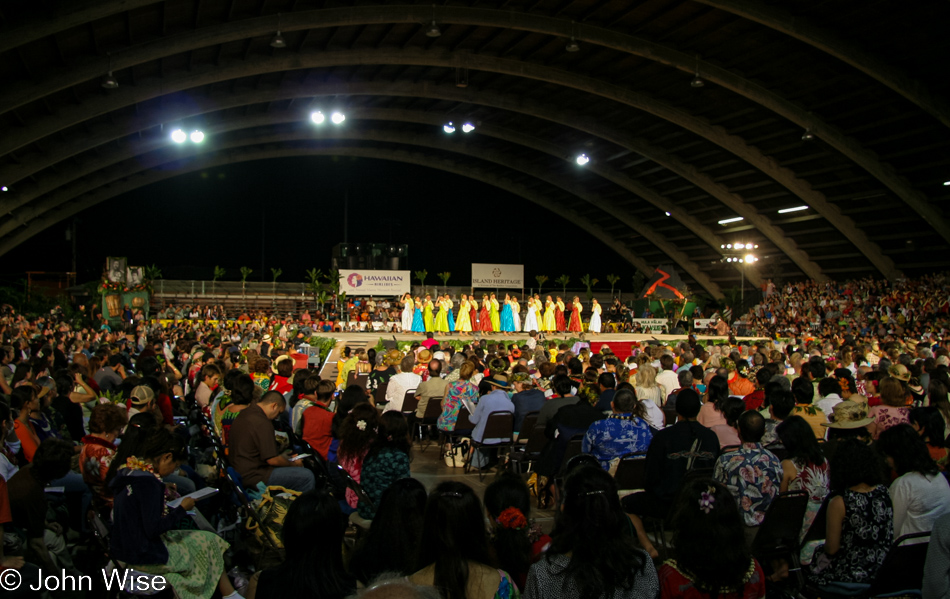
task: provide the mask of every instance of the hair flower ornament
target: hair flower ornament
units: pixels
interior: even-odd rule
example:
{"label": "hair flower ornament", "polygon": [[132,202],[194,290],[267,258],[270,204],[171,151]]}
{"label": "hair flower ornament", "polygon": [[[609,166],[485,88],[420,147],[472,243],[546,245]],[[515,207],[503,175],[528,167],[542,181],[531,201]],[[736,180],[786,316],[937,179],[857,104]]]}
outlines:
{"label": "hair flower ornament", "polygon": [[527,520],[523,513],[516,507],[509,507],[502,511],[496,520],[499,525],[504,528],[516,530],[520,530],[526,528],[528,524]]}
{"label": "hair flower ornament", "polygon": [[365,431],[367,427],[367,423],[366,421],[361,419],[356,424],[357,428],[361,431]]}
{"label": "hair flower ornament", "polygon": [[716,489],[710,486],[706,491],[702,493],[699,502],[699,507],[704,513],[708,514],[712,511],[715,500],[714,494]]}

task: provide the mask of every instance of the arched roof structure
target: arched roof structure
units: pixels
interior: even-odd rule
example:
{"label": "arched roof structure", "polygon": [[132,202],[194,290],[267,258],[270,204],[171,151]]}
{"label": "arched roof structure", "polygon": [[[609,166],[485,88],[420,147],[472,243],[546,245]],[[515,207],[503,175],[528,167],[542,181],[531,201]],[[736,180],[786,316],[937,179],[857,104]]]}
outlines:
{"label": "arched roof structure", "polygon": [[[421,164],[485,181],[547,208],[603,239],[622,258],[645,272],[663,261],[677,264],[689,285],[717,296],[741,274],[721,259],[720,245],[741,240],[758,244],[772,276],[817,278],[908,273],[945,267],[950,231],[945,205],[950,195],[950,87],[938,68],[950,45],[940,28],[950,15],[948,3],[840,0],[833,3],[737,0],[564,0],[416,3],[286,0],[89,0],[58,4],[52,14],[43,2],[0,7],[0,74],[0,184],[10,189],[0,195],[0,255],[60,221],[119,193],[209,165],[288,156],[350,155]],[[346,110],[346,127],[318,132],[306,121],[312,108]],[[169,142],[168,131],[198,125],[208,134],[204,147],[186,149]],[[475,122],[475,133],[445,136],[442,122]],[[100,79],[111,69],[120,87],[103,90]],[[287,43],[284,49],[269,45],[278,27]],[[593,158],[583,169],[572,162],[580,151]],[[747,269],[754,284],[762,279],[761,269]],[[434,20],[441,36],[425,35]]]}

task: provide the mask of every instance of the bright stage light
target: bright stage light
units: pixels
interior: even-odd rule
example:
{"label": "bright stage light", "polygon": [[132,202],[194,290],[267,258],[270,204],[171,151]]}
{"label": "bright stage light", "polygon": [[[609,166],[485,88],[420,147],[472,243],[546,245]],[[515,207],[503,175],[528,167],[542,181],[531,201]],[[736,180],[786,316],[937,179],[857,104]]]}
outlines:
{"label": "bright stage light", "polygon": [[324,123],[325,119],[325,115],[320,111],[318,110],[311,113],[311,118],[312,122],[316,124],[320,124]]}
{"label": "bright stage light", "polygon": [[187,140],[187,136],[184,131],[180,129],[175,129],[171,134],[171,139],[176,143],[183,143]]}
{"label": "bright stage light", "polygon": [[443,129],[445,133],[450,134],[452,133],[456,130],[452,122],[449,122],[443,126]]}
{"label": "bright stage light", "polygon": [[462,130],[464,133],[468,133],[474,130],[475,128],[474,124],[468,123],[464,123],[462,126]]}
{"label": "bright stage light", "polygon": [[342,123],[346,118],[344,114],[340,112],[333,112],[331,116],[331,120],[333,123],[338,125]]}
{"label": "bright stage light", "polygon": [[589,164],[590,159],[587,155],[582,153],[583,154],[578,155],[576,159],[577,164],[582,166],[587,164],[588,162]]}
{"label": "bright stage light", "polygon": [[195,130],[190,134],[190,138],[193,143],[199,143],[203,142],[205,138],[205,134],[199,130]]}

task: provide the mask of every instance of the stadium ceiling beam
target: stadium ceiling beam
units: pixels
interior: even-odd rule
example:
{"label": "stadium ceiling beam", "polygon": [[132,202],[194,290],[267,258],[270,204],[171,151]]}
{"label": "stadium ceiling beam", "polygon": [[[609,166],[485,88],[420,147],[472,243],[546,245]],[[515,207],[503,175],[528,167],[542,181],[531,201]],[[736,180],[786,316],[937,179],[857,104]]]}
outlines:
{"label": "stadium ceiling beam", "polygon": [[[574,37],[579,41],[642,57],[690,73],[697,70],[705,79],[761,105],[814,134],[877,179],[923,217],[945,240],[950,241],[950,224],[922,193],[897,173],[891,165],[881,162],[876,154],[828,123],[778,94],[730,71],[654,42],[591,25],[574,23],[565,19],[512,11],[458,7],[437,7],[435,17],[439,22],[476,26],[499,27],[563,37]],[[9,86],[0,97],[0,113],[4,112],[69,87],[98,77],[109,68],[116,71],[166,57],[207,47],[271,34],[277,26],[275,15],[208,27],[138,45],[116,54],[109,59],[99,58],[49,74],[40,82]],[[283,31],[378,24],[427,22],[433,18],[433,9],[427,6],[368,6],[304,11],[282,15],[280,26]]]}
{"label": "stadium ceiling beam", "polygon": [[[617,219],[665,254],[709,292],[714,295],[721,291],[691,258],[635,217],[617,206],[611,201],[588,191],[565,176],[545,168],[537,167],[518,157],[518,153],[482,149],[469,144],[462,144],[441,136],[427,136],[379,130],[355,131],[344,129],[328,129],[317,133],[307,130],[263,134],[230,140],[216,147],[222,149],[252,145],[256,146],[289,141],[308,141],[318,139],[376,142],[420,146],[427,149],[458,154],[518,171],[557,187],[588,203],[596,210],[606,212],[609,216]],[[31,218],[72,200],[78,195],[92,191],[96,188],[151,168],[165,168],[168,164],[196,154],[208,146],[191,147],[185,154],[158,152],[147,155],[139,155],[131,164],[123,165],[90,181],[81,181],[71,189],[65,188],[29,209],[0,225],[0,238],[8,235]],[[563,208],[546,202],[543,207],[556,212]]]}
{"label": "stadium ceiling beam", "polygon": [[854,44],[844,41],[831,32],[811,23],[807,19],[795,16],[774,4],[757,0],[693,0],[730,13],[782,33],[836,58],[869,76],[922,109],[946,126],[950,126],[950,104],[932,95],[925,84],[907,75],[871,54],[862,50]]}
{"label": "stadium ceiling beam", "polygon": [[[389,148],[346,147],[320,148],[286,148],[272,146],[263,148],[250,147],[207,156],[176,170],[157,170],[145,171],[132,178],[101,188],[54,212],[49,212],[15,233],[0,240],[0,256],[49,227],[86,209],[104,201],[147,185],[177,176],[204,169],[256,160],[306,156],[348,156],[380,159],[428,167],[484,182],[524,198],[541,206],[546,206],[547,201],[544,195],[503,177],[499,177],[492,173],[469,167],[435,155]],[[654,269],[627,247],[616,241],[602,229],[574,211],[566,210],[561,213],[570,221],[601,240],[641,272],[651,276]],[[713,290],[707,289],[716,299],[723,296],[717,285],[713,283]]]}
{"label": "stadium ceiling beam", "polygon": [[[6,201],[0,200],[0,212],[7,214],[13,212],[60,187],[126,160],[168,147],[169,143],[165,136],[132,142],[109,152],[101,152],[92,160],[78,164],[68,164],[54,174],[40,178],[35,185],[20,189],[16,196]],[[675,207],[672,202],[645,185],[608,165],[597,162],[585,165],[584,170],[590,171],[654,205],[657,209],[670,213],[672,218],[694,233],[713,250],[718,253],[721,245],[732,241],[721,237],[697,218]],[[363,120],[406,122],[429,125],[440,129],[446,119],[441,115],[420,111],[378,108],[361,108],[347,111],[347,122]],[[569,158],[569,152],[564,148],[511,129],[483,124],[478,127],[477,135],[499,139],[552,156],[558,160]],[[212,138],[227,132],[271,125],[300,122],[302,115],[293,110],[276,113],[266,113],[217,123],[202,130]],[[632,221],[638,228],[640,221],[624,207],[612,206],[607,210],[623,222]],[[818,265],[809,262],[806,267],[813,268],[814,279],[824,279]],[[750,282],[757,286],[762,282],[757,272],[749,272]],[[9,220],[22,224],[22,219],[15,213]],[[0,236],[10,231],[0,222]],[[312,131],[310,137],[320,134]]]}
{"label": "stadium ceiling beam", "polygon": [[[438,7],[434,16],[441,22],[507,28],[564,37],[574,36],[578,40],[639,56],[692,73],[697,67],[704,78],[760,104],[813,133],[876,178],[928,221],[944,239],[950,241],[950,225],[929,202],[926,196],[906,181],[889,165],[881,162],[876,155],[835,127],[766,88],[724,69],[656,43],[596,26],[573,23],[564,19],[511,11],[457,7]],[[112,57],[112,69],[117,71],[160,58],[205,47],[271,34],[276,26],[275,15],[209,27],[135,46]],[[280,27],[285,31],[386,23],[411,23],[426,22],[432,18],[432,9],[424,6],[374,6],[303,11],[284,15]],[[98,59],[57,72],[34,84],[8,87],[0,101],[1,113],[54,92],[100,76],[109,66],[107,59]]]}

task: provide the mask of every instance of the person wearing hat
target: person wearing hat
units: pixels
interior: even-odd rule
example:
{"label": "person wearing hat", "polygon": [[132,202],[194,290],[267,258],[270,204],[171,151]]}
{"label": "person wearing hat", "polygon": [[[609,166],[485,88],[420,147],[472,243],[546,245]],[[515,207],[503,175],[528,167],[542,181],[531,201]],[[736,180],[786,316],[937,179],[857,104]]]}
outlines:
{"label": "person wearing hat", "polygon": [[870,410],[868,416],[875,420],[867,427],[875,442],[883,431],[896,425],[909,422],[909,411],[906,391],[902,381],[891,375],[880,380],[879,386],[881,405],[873,406]]}
{"label": "person wearing hat", "polygon": [[294,360],[290,355],[285,354],[278,357],[274,362],[271,368],[275,376],[274,377],[269,390],[276,391],[280,393],[285,394],[293,390],[293,385],[288,381],[293,374]]}
{"label": "person wearing hat", "polygon": [[[479,400],[477,406],[465,405],[470,413],[470,422],[475,425],[472,435],[474,441],[482,443],[499,443],[509,440],[498,438],[484,438],[485,431],[489,415],[494,412],[506,412],[514,414],[516,408],[507,395],[510,388],[506,375],[500,373],[483,380],[479,387],[480,392],[484,391]],[[472,465],[479,468],[486,466],[488,462],[488,456],[480,452],[472,455]]]}
{"label": "person wearing hat", "polygon": [[163,421],[160,411],[157,410],[155,402],[155,395],[151,388],[146,385],[141,385],[134,387],[130,395],[130,405],[128,411],[128,418],[130,419],[137,414],[141,412],[148,412],[155,416],[159,424]]}
{"label": "person wearing hat", "polygon": [[[831,417],[831,422],[822,423],[822,427],[828,427],[828,441],[836,441],[847,438],[859,438],[870,442],[870,434],[866,427],[875,420],[868,416],[868,407],[866,403],[849,400],[845,400],[835,405]],[[856,395],[851,398],[861,397]]]}

